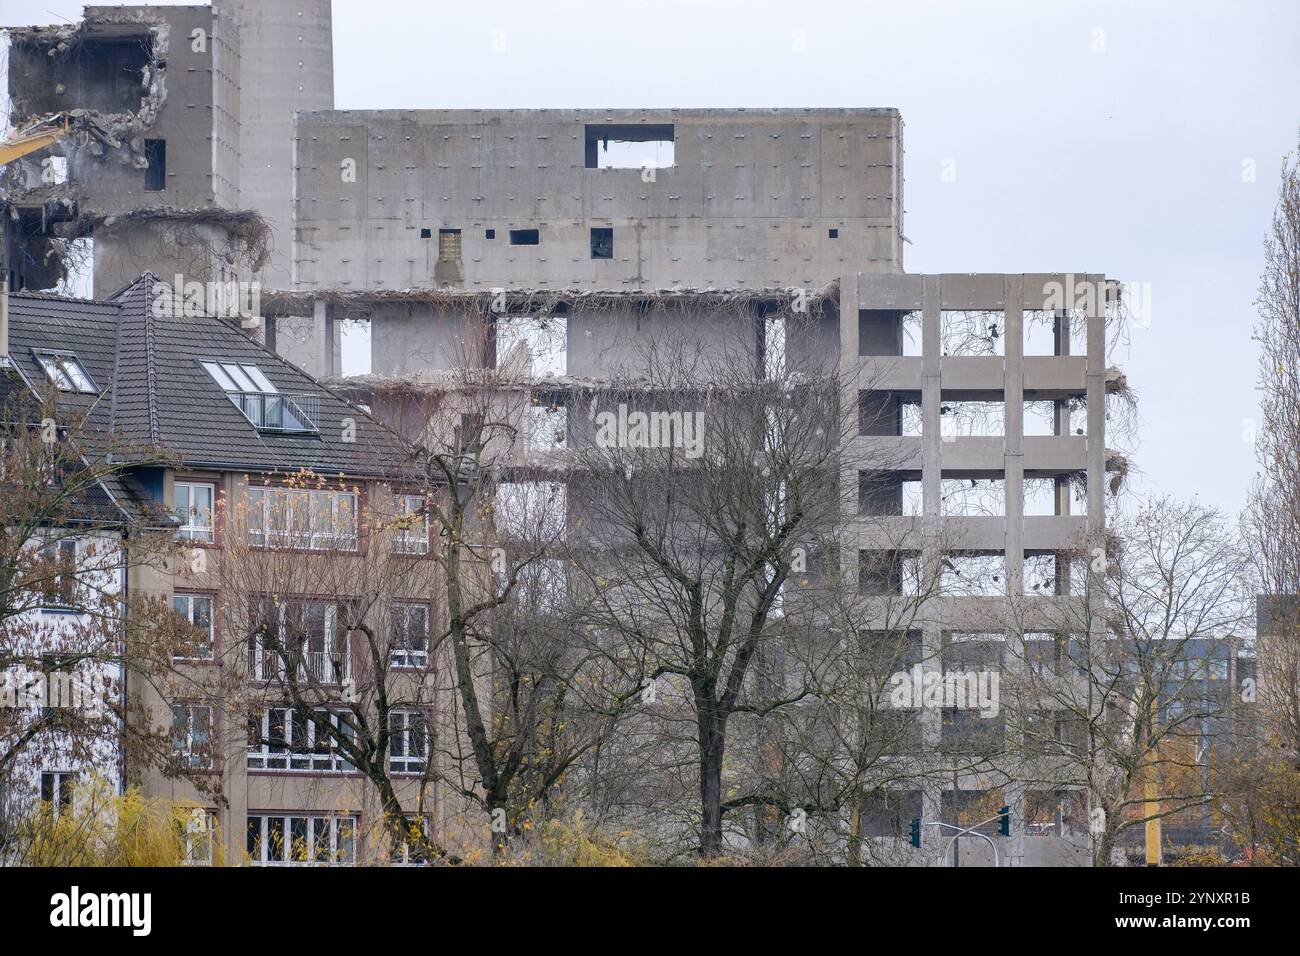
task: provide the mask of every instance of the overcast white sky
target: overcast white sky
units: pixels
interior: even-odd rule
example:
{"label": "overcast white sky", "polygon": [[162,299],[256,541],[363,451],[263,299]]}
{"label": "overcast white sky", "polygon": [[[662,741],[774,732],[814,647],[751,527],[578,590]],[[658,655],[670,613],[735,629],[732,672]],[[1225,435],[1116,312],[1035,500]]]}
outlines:
{"label": "overcast white sky", "polygon": [[[1151,327],[1136,330],[1123,364],[1141,399],[1140,446],[1134,451],[1143,490],[1198,496],[1235,513],[1256,469],[1246,423],[1258,413],[1252,304],[1282,156],[1300,139],[1300,2],[1208,2],[1133,0],[986,2],[802,0],[787,3],[728,0],[528,0],[464,4],[390,0],[334,0],[336,104],[339,108],[600,107],[897,107],[905,121],[907,271],[1089,271],[1151,286]],[[78,18],[81,4],[64,0],[5,0],[3,22],[34,23]]]}

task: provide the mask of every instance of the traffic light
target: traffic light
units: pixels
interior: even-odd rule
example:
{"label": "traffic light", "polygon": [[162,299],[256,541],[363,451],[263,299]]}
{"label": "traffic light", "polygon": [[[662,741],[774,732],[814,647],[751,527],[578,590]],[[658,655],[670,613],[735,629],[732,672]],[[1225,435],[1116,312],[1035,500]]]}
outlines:
{"label": "traffic light", "polygon": [[920,818],[913,818],[911,822],[911,829],[910,842],[913,847],[921,848],[921,828],[922,822]]}
{"label": "traffic light", "polygon": [[1003,836],[1010,836],[1011,809],[1008,805],[1004,805],[999,809],[999,833]]}

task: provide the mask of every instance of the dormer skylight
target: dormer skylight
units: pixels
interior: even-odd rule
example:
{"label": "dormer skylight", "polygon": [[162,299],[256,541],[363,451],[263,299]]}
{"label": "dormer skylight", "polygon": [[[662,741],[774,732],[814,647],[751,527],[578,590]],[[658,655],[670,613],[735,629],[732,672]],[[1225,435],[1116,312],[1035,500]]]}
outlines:
{"label": "dormer skylight", "polygon": [[70,352],[43,350],[37,350],[36,355],[51,382],[62,391],[85,394],[95,394],[99,391],[76,355]]}
{"label": "dormer skylight", "polygon": [[313,420],[318,416],[319,397],[311,394],[280,393],[259,368],[252,364],[215,361],[204,361],[200,363],[229,399],[258,431],[315,434],[319,431]]}

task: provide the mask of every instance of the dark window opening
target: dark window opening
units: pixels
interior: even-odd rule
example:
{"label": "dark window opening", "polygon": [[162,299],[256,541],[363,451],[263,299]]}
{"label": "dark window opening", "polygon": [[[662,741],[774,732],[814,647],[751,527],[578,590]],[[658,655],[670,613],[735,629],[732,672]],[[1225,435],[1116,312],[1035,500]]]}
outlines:
{"label": "dark window opening", "polygon": [[496,231],[493,227],[485,230],[485,239],[492,240],[496,238]]}
{"label": "dark window opening", "polygon": [[837,228],[830,228],[829,231],[829,239],[837,239],[839,236],[839,232]]}
{"label": "dark window opening", "polygon": [[148,164],[145,174],[145,191],[163,191],[166,186],[166,141],[161,139],[145,139],[145,158]]}
{"label": "dark window opening", "polygon": [[518,230],[510,230],[510,245],[538,245],[540,241],[538,229],[520,229]]}
{"label": "dark window opening", "polygon": [[671,168],[675,163],[675,134],[673,124],[638,124],[634,125],[590,124],[585,127],[585,168]]}
{"label": "dark window opening", "polygon": [[613,228],[593,227],[590,232],[591,259],[613,259]]}
{"label": "dark window opening", "polygon": [[422,228],[420,231],[420,239],[428,239],[432,237],[432,233],[431,229],[427,228]]}

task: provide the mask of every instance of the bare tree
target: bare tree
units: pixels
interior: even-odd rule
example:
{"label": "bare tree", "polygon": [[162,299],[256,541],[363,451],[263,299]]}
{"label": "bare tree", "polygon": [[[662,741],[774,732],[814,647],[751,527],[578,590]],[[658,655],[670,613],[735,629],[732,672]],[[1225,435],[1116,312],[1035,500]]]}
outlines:
{"label": "bare tree", "polygon": [[1013,607],[1013,651],[1019,659],[1008,696],[1020,764],[1018,775],[1026,788],[1087,792],[1093,864],[1108,866],[1122,834],[1131,829],[1205,804],[1211,796],[1201,771],[1207,734],[1222,735],[1236,692],[1212,661],[1211,646],[1241,632],[1249,620],[1243,550],[1220,514],[1207,506],[1159,498],[1142,503],[1133,514],[1116,513],[1109,524],[1109,553],[1084,549],[1061,557],[1057,572],[1064,580],[1052,605],[1033,618],[1029,603]]}
{"label": "bare tree", "polygon": [[[0,389],[6,397],[0,420],[0,774],[4,816],[11,826],[33,811],[40,796],[41,768],[52,765],[115,775],[120,758],[137,765],[165,765],[170,739],[131,717],[123,689],[128,675],[151,681],[163,674],[182,632],[169,608],[145,596],[127,596],[121,585],[129,569],[170,559],[174,551],[170,518],[125,495],[123,483],[133,467],[164,461],[155,451],[125,446],[92,425],[88,409],[60,406],[56,392],[40,400],[6,373],[0,373]],[[71,778],[60,778],[53,786],[59,799],[70,799]]]}
{"label": "bare tree", "polygon": [[1263,419],[1255,439],[1261,474],[1253,492],[1246,523],[1260,589],[1263,624],[1259,651],[1262,712],[1273,746],[1280,748],[1294,765],[1300,766],[1300,168],[1294,155],[1283,161],[1277,204],[1269,234],[1264,243],[1265,268],[1255,302],[1259,317],[1254,332],[1261,349],[1259,381]]}

